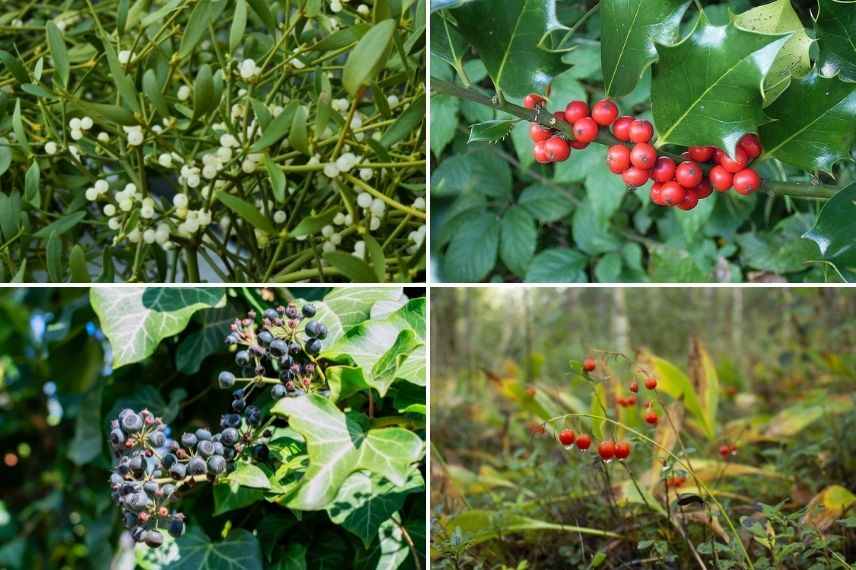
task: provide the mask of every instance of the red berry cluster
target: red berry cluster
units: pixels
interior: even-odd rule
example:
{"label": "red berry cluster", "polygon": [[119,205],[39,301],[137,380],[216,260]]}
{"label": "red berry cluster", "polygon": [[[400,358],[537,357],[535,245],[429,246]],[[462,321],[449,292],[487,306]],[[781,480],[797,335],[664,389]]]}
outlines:
{"label": "red berry cluster", "polygon": [[585,451],[590,447],[592,440],[590,435],[583,433],[578,435],[571,429],[563,429],[558,434],[558,440],[564,447],[569,449],[574,446],[581,451]]}
{"label": "red berry cluster", "polygon": [[720,446],[719,452],[723,460],[727,460],[731,456],[736,454],[737,450],[737,446],[733,443],[725,443]]}
{"label": "red berry cluster", "polygon": [[[749,195],[761,186],[759,174],[747,166],[763,152],[758,136],[750,133],[743,136],[739,141],[733,158],[717,147],[692,146],[683,154],[684,160],[678,164],[668,156],[658,156],[655,147],[650,144],[654,131],[652,123],[627,115],[619,117],[618,106],[608,98],[599,101],[590,109],[584,101],[571,101],[562,112],[553,113],[556,119],[570,124],[575,140],[569,142],[556,130],[532,122],[529,137],[535,142],[533,153],[536,161],[543,164],[565,161],[571,155],[571,148],[582,149],[597,138],[600,127],[611,127],[613,136],[622,143],[610,146],[607,152],[607,163],[613,173],[620,175],[627,186],[636,187],[644,185],[649,179],[654,181],[650,194],[651,202],[661,206],[673,206],[689,211],[715,190],[724,192],[733,187],[740,194]],[[531,109],[544,106],[546,100],[538,94],[529,94],[524,99],[524,107]],[[714,163],[706,174],[703,163]]]}
{"label": "red berry cluster", "polygon": [[[616,399],[616,403],[622,407],[631,407],[636,405],[638,401],[637,394],[639,390],[639,386],[638,382],[634,381],[629,384],[630,395],[626,397],[620,395]],[[657,425],[659,418],[657,414],[653,409],[653,403],[649,401],[644,406],[647,411],[643,417],[646,422],[651,425]],[[657,386],[657,380],[653,377],[648,377],[644,383],[645,388],[649,390],[655,390]]]}

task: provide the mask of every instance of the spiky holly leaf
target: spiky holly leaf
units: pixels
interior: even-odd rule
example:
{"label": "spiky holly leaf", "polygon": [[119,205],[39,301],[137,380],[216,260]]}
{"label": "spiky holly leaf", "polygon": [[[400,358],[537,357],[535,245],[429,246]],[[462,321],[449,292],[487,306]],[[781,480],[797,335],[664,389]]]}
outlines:
{"label": "spiky holly leaf", "polygon": [[651,97],[654,117],[659,135],[658,144],[709,145],[720,147],[732,155],[738,139],[747,132],[757,132],[760,125],[769,121],[762,110],[763,102],[761,87],[779,51],[790,36],[763,34],[742,30],[731,23],[721,26],[712,25],[705,16],[701,15],[692,34],[675,46],[656,46],[660,60],[654,69]]}
{"label": "spiky holly leaf", "polygon": [[824,205],[813,228],[803,236],[813,241],[817,244],[824,259],[832,263],[844,279],[848,281],[856,280],[856,244],[854,240],[856,229],[856,182],[840,191]]}
{"label": "spiky holly leaf", "polygon": [[689,0],[603,0],[600,5],[601,19],[601,58],[604,80],[604,88],[608,96],[622,96],[632,92],[646,68],[658,58],[655,43],[667,44],[674,43],[679,37],[680,22],[689,4]]}
{"label": "spiky holly leaf", "polygon": [[499,6],[491,0],[478,0],[466,4],[456,9],[453,14],[466,41],[476,48],[498,90],[513,97],[522,97],[531,92],[543,92],[553,78],[569,67],[562,62],[561,53],[547,50],[542,42],[550,33],[564,28],[556,18],[556,0],[507,0]]}
{"label": "spiky holly leaf", "polygon": [[848,80],[856,80],[856,4],[839,0],[819,0],[819,12],[816,22],[816,32],[819,48],[818,67],[826,75],[833,75],[837,72],[841,78]]}
{"label": "spiky holly leaf", "polygon": [[471,127],[468,143],[485,141],[493,143],[500,142],[510,133],[514,126],[519,121],[512,119],[496,119],[474,124]]}
{"label": "spiky holly leaf", "polygon": [[826,78],[819,76],[815,70],[803,79],[792,81],[790,86],[766,112],[776,120],[762,127],[760,133],[768,157],[775,157],[787,163],[808,170],[820,170],[829,172],[837,161],[848,158],[856,140],[856,83],[849,83],[836,78]]}

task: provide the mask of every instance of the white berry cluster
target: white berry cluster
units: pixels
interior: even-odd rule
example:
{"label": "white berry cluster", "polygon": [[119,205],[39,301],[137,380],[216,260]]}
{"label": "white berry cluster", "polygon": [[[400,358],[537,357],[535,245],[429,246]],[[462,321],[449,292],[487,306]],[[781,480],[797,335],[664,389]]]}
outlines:
{"label": "white berry cluster", "polygon": [[357,203],[359,207],[363,209],[365,215],[370,218],[370,231],[374,231],[378,229],[386,212],[386,203],[379,198],[373,198],[372,195],[366,192],[361,192],[357,198]]}

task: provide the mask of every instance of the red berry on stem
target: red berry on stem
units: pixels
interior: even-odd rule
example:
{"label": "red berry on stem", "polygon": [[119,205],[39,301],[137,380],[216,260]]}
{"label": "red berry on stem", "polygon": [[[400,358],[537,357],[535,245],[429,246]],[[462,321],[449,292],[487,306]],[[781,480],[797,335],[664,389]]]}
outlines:
{"label": "red berry on stem", "polygon": [[591,143],[574,140],[575,141],[569,141],[570,146],[575,149],[583,149],[587,147]]}
{"label": "red berry on stem", "polygon": [[655,377],[650,377],[645,380],[645,385],[646,389],[652,390],[656,389],[657,385],[657,381]]}
{"label": "red berry on stem", "polygon": [[562,445],[568,447],[574,444],[575,438],[575,434],[573,430],[569,429],[565,429],[559,432],[559,440]]}
{"label": "red berry on stem", "polygon": [[715,166],[709,171],[708,176],[710,182],[714,189],[720,192],[724,192],[731,188],[732,185],[733,175],[723,167],[719,165]]}
{"label": "red berry on stem", "polygon": [[699,185],[694,189],[697,195],[698,199],[703,199],[709,196],[713,191],[713,189],[709,181],[704,178]]}
{"label": "red berry on stem", "polygon": [[616,120],[619,111],[617,105],[609,99],[604,99],[597,102],[592,108],[591,116],[600,126],[608,126]]}
{"label": "red berry on stem", "polygon": [[629,387],[629,390],[634,393],[637,393],[639,389],[639,386],[637,382],[632,382]]}
{"label": "red berry on stem", "polygon": [[544,142],[545,150],[548,156],[552,161],[559,162],[566,160],[570,155],[571,150],[567,142],[561,136],[554,135]]}
{"label": "red berry on stem", "polygon": [[523,102],[523,106],[528,109],[533,109],[537,106],[544,105],[545,100],[542,96],[537,94],[532,93],[525,96]]}
{"label": "red berry on stem", "polygon": [[644,185],[648,180],[650,173],[648,170],[641,169],[634,166],[632,166],[622,173],[622,181],[628,186],[636,187]]}
{"label": "red berry on stem", "polygon": [[581,119],[589,116],[589,106],[583,101],[576,100],[569,103],[564,110],[564,118],[567,122],[572,124]]}
{"label": "red berry on stem", "polygon": [[644,416],[645,422],[651,425],[656,425],[658,422],[658,415],[652,410],[647,412]]}
{"label": "red berry on stem", "polygon": [[656,149],[648,143],[638,143],[631,149],[630,158],[632,164],[640,169],[647,170],[654,168],[657,158]]}
{"label": "red berry on stem", "polygon": [[553,135],[552,131],[548,128],[541,125],[537,123],[531,123],[529,130],[529,135],[531,140],[535,142],[545,141]]}
{"label": "red berry on stem", "polygon": [[625,459],[630,455],[631,449],[629,442],[625,441],[620,441],[615,443],[614,450],[614,454],[617,459],[621,460]]}
{"label": "red berry on stem", "polygon": [[628,130],[629,138],[631,142],[638,143],[649,142],[653,136],[653,126],[648,120],[634,120],[631,124]]}
{"label": "red berry on stem", "polygon": [[670,181],[663,184],[661,193],[664,204],[668,206],[676,206],[682,202],[686,194],[686,190],[675,181]]}
{"label": "red berry on stem", "polygon": [[552,161],[547,154],[544,141],[535,143],[533,150],[533,155],[535,159],[538,163],[544,164],[548,164]]}
{"label": "red berry on stem", "polygon": [[582,433],[576,439],[576,445],[579,450],[584,451],[590,447],[591,443],[591,437],[587,434]]}
{"label": "red berry on stem", "polygon": [[760,187],[761,183],[760,177],[754,169],[750,168],[746,168],[734,174],[733,179],[733,186],[736,191],[742,195],[748,195],[754,192]]}
{"label": "red berry on stem", "polygon": [[725,444],[724,444],[719,447],[719,452],[723,459],[727,459],[731,454],[731,449],[729,445]]}
{"label": "red berry on stem", "polygon": [[628,406],[635,406],[638,400],[638,399],[636,395],[632,395],[628,397],[626,401]]}
{"label": "red berry on stem", "polygon": [[735,154],[734,158],[729,157],[727,153],[723,152],[719,159],[719,164],[729,172],[734,173],[744,169],[748,163],[748,156],[745,150],[738,145],[735,149]]}
{"label": "red berry on stem", "polygon": [[598,449],[598,454],[603,460],[607,461],[613,458],[615,454],[615,444],[610,441],[604,441],[599,444]]}
{"label": "red berry on stem", "polygon": [[629,130],[630,126],[635,120],[633,116],[623,116],[617,119],[616,119],[612,126],[612,132],[616,139],[625,142],[630,140]]}
{"label": "red berry on stem", "polygon": [[664,206],[666,205],[663,199],[662,194],[662,183],[656,182],[652,185],[650,192],[650,198],[651,202],[657,205]]}
{"label": "red berry on stem", "polygon": [[573,123],[573,132],[575,140],[586,143],[596,140],[599,130],[599,125],[590,117],[583,117]]}
{"label": "red berry on stem", "polygon": [[697,206],[699,199],[694,189],[687,188],[683,201],[677,206],[683,210],[691,210]]}
{"label": "red berry on stem", "polygon": [[627,170],[631,164],[630,151],[624,144],[617,144],[609,147],[607,153],[607,161],[610,171],[616,174],[620,174]]}
{"label": "red berry on stem", "polygon": [[694,161],[703,163],[707,162],[713,158],[715,149],[713,147],[703,146],[691,146],[688,150],[688,157]]}
{"label": "red berry on stem", "polygon": [[763,151],[762,146],[757,136],[752,133],[746,133],[738,142],[738,146],[742,148],[748,156],[750,162],[751,161],[758,157]]}
{"label": "red berry on stem", "polygon": [[656,160],[652,173],[652,179],[658,182],[669,182],[674,176],[676,167],[675,163],[671,158],[664,156],[660,156]]}
{"label": "red berry on stem", "polygon": [[584,361],[583,363],[583,367],[586,372],[591,372],[595,370],[596,366],[595,360],[591,357],[587,357]]}
{"label": "red berry on stem", "polygon": [[686,161],[681,163],[676,167],[675,174],[676,181],[682,186],[686,188],[694,188],[700,183],[703,177],[703,172],[699,166],[699,165],[692,161]]}

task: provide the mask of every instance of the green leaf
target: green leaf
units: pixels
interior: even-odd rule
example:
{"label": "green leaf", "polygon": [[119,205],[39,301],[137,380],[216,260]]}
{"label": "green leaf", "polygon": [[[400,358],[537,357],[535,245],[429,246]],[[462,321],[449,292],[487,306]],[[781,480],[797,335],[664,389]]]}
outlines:
{"label": "green leaf", "polygon": [[89,463],[101,455],[103,436],[101,430],[101,411],[103,383],[98,383],[85,394],[81,402],[79,411],[75,423],[74,437],[67,451],[67,456],[74,464],[79,466]]}
{"label": "green leaf", "polygon": [[310,154],[307,125],[307,112],[306,108],[302,106],[298,106],[294,114],[293,120],[289,136],[289,141],[292,147],[306,155]]}
{"label": "green leaf", "polygon": [[169,565],[169,570],[264,570],[260,546],[257,538],[249,531],[242,529],[232,530],[226,538],[219,542],[211,542],[207,535],[198,527],[190,527],[184,535],[176,540],[177,556]]}
{"label": "green leaf", "polygon": [[517,122],[517,119],[495,119],[471,125],[468,141],[468,143],[487,141],[485,142],[497,143],[502,141],[511,131]]}
{"label": "green leaf", "polygon": [[543,93],[553,77],[565,70],[567,66],[562,61],[560,53],[545,48],[538,43],[553,31],[565,29],[556,19],[556,1],[552,0],[533,2],[526,0],[506,0],[500,10],[494,2],[481,1],[468,3],[455,10],[453,14],[464,37],[477,51],[498,90],[512,97],[522,97],[531,92]]}
{"label": "green leaf", "polygon": [[0,177],[9,169],[12,159],[12,153],[9,147],[9,142],[7,138],[0,137]]}
{"label": "green leaf", "polygon": [[196,46],[202,39],[208,31],[208,26],[214,23],[226,6],[227,2],[223,1],[205,0],[200,0],[189,17],[187,25],[182,36],[179,51],[179,57],[184,58],[190,55]]}
{"label": "green leaf", "polygon": [[214,93],[213,73],[209,64],[203,64],[199,69],[194,83],[193,92],[193,120],[203,117],[210,111],[217,106],[218,101],[215,100]]}
{"label": "green leaf", "polygon": [[46,258],[46,267],[50,281],[54,283],[59,283],[64,281],[63,276],[63,251],[62,242],[54,232],[48,239],[45,246]]}
{"label": "green leaf", "polygon": [[231,307],[227,306],[222,308],[205,310],[197,314],[196,320],[199,322],[200,328],[189,334],[181,341],[176,353],[176,368],[184,374],[192,375],[198,372],[203,360],[209,356],[221,350],[223,346],[223,340],[229,331],[229,325],[235,321],[235,310]]}
{"label": "green leaf", "polygon": [[122,65],[119,61],[117,55],[113,46],[108,38],[102,37],[102,45],[107,59],[111,77],[122,99],[132,113],[140,113],[141,109],[138,100],[138,95],[133,82],[126,74]]}
{"label": "green leaf", "polygon": [[35,159],[25,175],[25,185],[24,200],[38,210],[41,206],[40,181],[40,169],[37,161]]}
{"label": "green leaf", "polygon": [[832,75],[836,73],[843,79],[851,81],[856,80],[856,12],[852,3],[835,0],[818,0],[819,10],[815,26],[819,49],[817,68],[823,70],[824,75]]}
{"label": "green leaf", "polygon": [[669,361],[652,355],[647,355],[654,374],[658,381],[657,390],[677,400],[682,400],[686,409],[699,423],[708,439],[712,440],[716,437],[716,433],[712,418],[705,414],[698,396],[689,378],[682,371]]}
{"label": "green leaf", "polygon": [[430,98],[430,122],[431,138],[430,143],[432,152],[439,157],[447,145],[452,142],[455,136],[458,123],[457,115],[461,102],[458,98],[447,95],[432,95]]}
{"label": "green leaf", "polygon": [[765,105],[771,104],[788,86],[792,76],[804,76],[811,70],[811,62],[809,52],[812,42],[806,32],[798,15],[793,8],[790,0],[775,0],[742,13],[735,18],[735,22],[740,28],[762,33],[779,33],[790,32],[794,33],[787,41],[779,52],[764,82],[764,93]]}
{"label": "green leaf", "polygon": [[557,283],[588,282],[586,268],[588,261],[588,257],[577,251],[565,248],[552,248],[540,252],[531,262],[525,277],[526,282],[533,283]]}
{"label": "green leaf", "polygon": [[466,51],[466,44],[463,37],[454,25],[446,13],[441,12],[437,13],[433,13],[430,18],[431,24],[431,33],[430,44],[431,54],[441,59],[456,69],[462,69],[464,55]]}
{"label": "green leaf", "polygon": [[238,462],[235,469],[226,477],[231,484],[252,488],[263,489],[270,489],[271,485],[270,480],[263,470],[257,466],[250,463],[242,462]]}
{"label": "green leaf", "polygon": [[291,237],[299,237],[316,233],[324,227],[332,222],[338,212],[338,208],[332,208],[319,214],[302,218],[298,225],[288,232]]}
{"label": "green leaf", "polygon": [[698,205],[690,211],[679,211],[673,208],[673,212],[684,232],[684,236],[688,242],[692,242],[707,225],[714,210],[716,203],[720,196],[716,192],[716,195],[711,196],[704,200],[699,201]]}
{"label": "green leaf", "polygon": [[567,216],[573,210],[573,203],[569,197],[557,188],[540,185],[533,185],[524,189],[518,200],[518,205],[522,207],[540,222],[555,222]]}
{"label": "green leaf", "polygon": [[597,281],[601,283],[615,283],[621,281],[622,258],[620,254],[616,252],[610,252],[603,256],[597,263],[594,269],[594,274]]}
{"label": "green leaf", "polygon": [[256,504],[263,500],[265,494],[265,490],[239,486],[233,487],[227,484],[216,484],[213,490],[215,508],[213,514],[215,516]]}
{"label": "green leaf", "polygon": [[236,196],[228,194],[223,191],[217,191],[214,196],[222,203],[236,214],[256,228],[272,235],[277,232],[270,220],[263,214],[252,204]]}
{"label": "green leaf", "polygon": [[519,205],[511,208],[504,214],[501,222],[500,259],[511,271],[520,276],[524,276],[535,251],[537,243],[537,233],[535,222],[527,211]]}
{"label": "green leaf", "polygon": [[491,271],[496,263],[500,233],[500,224],[495,214],[490,212],[478,213],[470,218],[467,223],[461,226],[454,235],[443,259],[443,271],[446,280],[454,282],[478,282],[483,280]]}
{"label": "green leaf", "polygon": [[856,281],[856,247],[854,247],[854,235],[856,235],[856,183],[852,183],[837,193],[822,208],[813,228],[804,234],[804,237],[816,243],[824,259],[834,264],[847,281]]}
{"label": "green leaf", "polygon": [[275,199],[278,204],[283,204],[285,200],[286,177],[282,169],[266,154],[263,160],[266,169],[270,178],[271,188]]}
{"label": "green leaf", "polygon": [[[368,319],[374,306],[378,303],[400,301],[403,297],[403,290],[399,287],[345,287],[341,288],[334,288],[324,299],[325,305],[336,315],[341,324],[341,328],[346,332],[358,324]],[[328,339],[332,338],[328,330]]]}
{"label": "green leaf", "polygon": [[386,272],[386,259],[382,247],[373,236],[367,233],[364,237],[367,255],[376,280],[379,284],[385,282]]}
{"label": "green leaf", "polygon": [[688,0],[603,0],[600,5],[601,37],[601,62],[604,78],[604,90],[608,96],[622,96],[631,92],[648,66],[658,59],[654,43],[673,44],[679,39],[680,23],[689,4]]}
{"label": "green leaf", "polygon": [[331,520],[354,534],[362,540],[365,548],[369,548],[376,537],[381,524],[402,508],[409,493],[424,491],[424,482],[418,470],[414,469],[403,486],[396,486],[387,480],[375,474],[360,471],[352,474],[343,482],[335,499],[326,509]]}
{"label": "green leaf", "polygon": [[30,79],[28,72],[21,62],[13,55],[7,51],[3,50],[0,50],[0,60],[17,81],[22,84],[29,83]]}
{"label": "green leaf", "polygon": [[15,133],[16,143],[21,146],[26,153],[30,152],[29,144],[23,124],[21,113],[21,108],[20,99],[16,99],[16,104],[14,109],[12,118],[13,132]]}
{"label": "green leaf", "polygon": [[342,49],[360,40],[372,27],[370,24],[362,23],[358,23],[337,31],[321,39],[318,43],[314,45],[314,49],[320,52],[327,52]]}
{"label": "green leaf", "polygon": [[361,38],[359,42],[351,52],[345,64],[342,74],[342,83],[348,93],[353,97],[361,86],[371,83],[383,68],[386,63],[387,55],[392,46],[392,42],[396,27],[396,20],[389,19],[377,23]]}
{"label": "green leaf", "polygon": [[777,55],[789,36],[770,35],[741,30],[732,23],[724,26],[712,26],[702,14],[691,36],[675,46],[658,45],[659,63],[655,66],[652,85],[652,98],[653,113],[659,135],[656,144],[701,145],[710,145],[722,148],[732,156],[737,142],[742,135],[748,132],[758,132],[758,126],[768,121],[762,109],[763,99],[760,87]]}
{"label": "green leaf", "polygon": [[740,259],[742,263],[751,268],[780,274],[805,270],[809,267],[809,262],[818,259],[819,255],[818,247],[814,243],[799,238],[812,227],[809,215],[800,216],[795,215],[780,222],[772,231],[764,232],[748,232],[737,236],[736,240],[740,247]]}
{"label": "green leaf", "polygon": [[309,395],[296,398],[285,398],[275,404],[271,413],[288,417],[290,426],[305,438],[309,459],[309,464],[297,493],[288,503],[288,507],[305,510],[318,510],[327,508],[335,498],[342,484],[353,471],[366,470],[386,478],[392,483],[399,486],[405,485],[413,464],[420,460],[424,453],[424,443],[416,434],[401,428],[366,429],[363,416],[352,412],[345,414],[327,399],[317,395]]}
{"label": "green leaf", "polygon": [[90,291],[90,301],[101,323],[101,327],[111,344],[113,351],[113,368],[140,361],[152,354],[162,340],[183,331],[193,314],[202,309],[222,306],[227,302],[222,288],[145,288],[141,287],[123,288],[94,287]]}
{"label": "green leaf", "polygon": [[804,169],[831,172],[836,162],[850,158],[850,152],[856,142],[856,83],[847,83],[837,77],[829,78],[820,77],[815,70],[803,79],[793,80],[789,87],[767,111],[771,117],[778,120],[761,127],[760,135],[765,149],[765,155]]}
{"label": "green leaf", "polygon": [[56,73],[63,87],[67,89],[69,80],[70,68],[67,50],[63,38],[62,34],[56,24],[51,20],[46,25],[47,40],[50,50]]}
{"label": "green leaf", "polygon": [[[19,192],[15,191],[8,195],[0,193],[0,220],[0,224],[4,237],[7,241],[13,238],[18,231],[20,225],[21,213],[21,198]],[[46,236],[36,236],[39,237],[49,237],[50,233]]]}
{"label": "green leaf", "polygon": [[42,228],[34,234],[34,237],[42,239],[48,238],[52,235],[60,236],[74,227],[87,216],[85,211],[78,211],[64,216],[60,218],[48,225]]}
{"label": "green leaf", "polygon": [[424,94],[416,98],[396,120],[383,135],[380,141],[381,145],[387,148],[398,142],[405,139],[418,129],[423,122],[425,117],[426,107],[426,98]]}
{"label": "green leaf", "polygon": [[249,4],[253,10],[267,27],[271,33],[277,28],[276,20],[270,9],[270,3],[266,0],[248,0]]}
{"label": "green leaf", "polygon": [[376,281],[376,277],[371,267],[363,260],[349,253],[337,251],[331,251],[323,253],[323,258],[333,267],[352,282],[371,283]]}
{"label": "green leaf", "polygon": [[229,51],[233,54],[240,45],[245,32],[247,20],[247,5],[246,0],[236,0],[232,23],[230,28],[229,43]]}
{"label": "green leaf", "polygon": [[291,126],[294,115],[298,107],[298,100],[292,100],[285,106],[283,110],[267,127],[263,129],[261,137],[251,147],[252,152],[257,153],[274,144],[287,135]]}
{"label": "green leaf", "polygon": [[325,372],[331,393],[330,397],[332,401],[337,402],[342,399],[346,399],[356,393],[370,388],[360,367],[354,366],[330,366]]}
{"label": "green leaf", "polygon": [[146,96],[160,114],[165,117],[170,117],[170,112],[167,103],[161,92],[161,86],[153,69],[148,69],[144,74],[142,83],[143,87],[143,91]]}
{"label": "green leaf", "polygon": [[75,244],[71,250],[69,258],[69,263],[71,278],[71,283],[91,283],[91,278],[88,272],[86,256],[85,251],[80,244]]}
{"label": "green leaf", "polygon": [[502,537],[512,533],[529,532],[560,531],[575,534],[586,534],[598,536],[620,537],[613,532],[590,528],[558,524],[534,519],[509,512],[499,512],[484,510],[468,510],[449,518],[441,523],[451,532],[459,533],[461,543],[470,546]]}
{"label": "green leaf", "polygon": [[71,107],[80,111],[81,113],[92,116],[104,122],[113,122],[120,125],[131,126],[139,124],[132,112],[123,107],[115,105],[110,105],[80,101],[75,101],[70,104]]}

